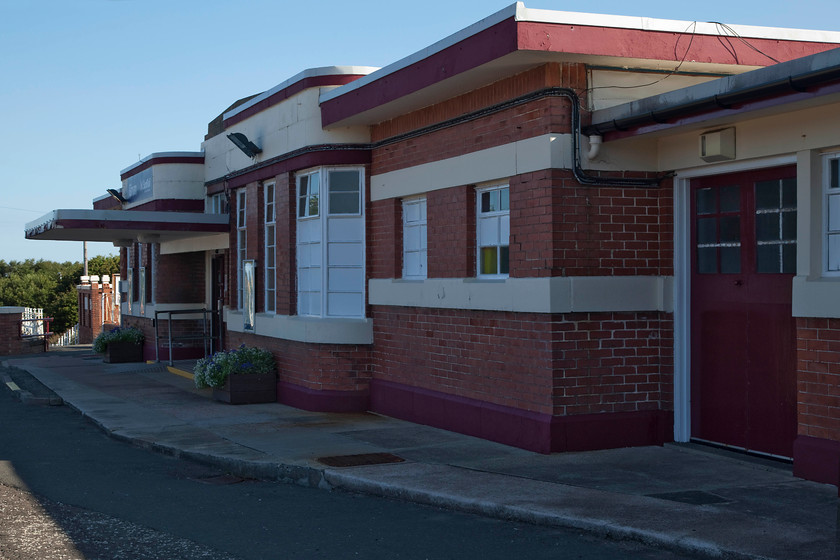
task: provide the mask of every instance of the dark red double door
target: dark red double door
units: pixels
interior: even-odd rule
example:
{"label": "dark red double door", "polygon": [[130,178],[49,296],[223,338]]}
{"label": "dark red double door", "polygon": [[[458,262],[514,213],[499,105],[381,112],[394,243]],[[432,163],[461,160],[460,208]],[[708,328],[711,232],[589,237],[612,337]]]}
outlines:
{"label": "dark red double door", "polygon": [[796,360],[795,327],[791,306],[792,282],[796,264],[796,191],[795,168],[791,166],[695,179],[691,181],[692,252],[691,300],[691,438],[791,458],[796,429]]}

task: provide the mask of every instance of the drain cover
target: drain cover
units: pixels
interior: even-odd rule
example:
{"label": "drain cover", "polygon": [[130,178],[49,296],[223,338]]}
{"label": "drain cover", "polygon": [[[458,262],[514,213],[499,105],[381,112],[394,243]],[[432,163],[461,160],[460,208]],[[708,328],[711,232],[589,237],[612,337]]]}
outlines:
{"label": "drain cover", "polygon": [[321,463],[333,467],[350,467],[404,462],[404,459],[395,455],[388,453],[372,453],[368,454],[364,454],[337,456],[323,457],[316,459]]}
{"label": "drain cover", "polygon": [[694,505],[706,505],[724,503],[730,500],[717,495],[702,491],[684,491],[680,492],[652,494],[646,495],[649,497],[679,502]]}

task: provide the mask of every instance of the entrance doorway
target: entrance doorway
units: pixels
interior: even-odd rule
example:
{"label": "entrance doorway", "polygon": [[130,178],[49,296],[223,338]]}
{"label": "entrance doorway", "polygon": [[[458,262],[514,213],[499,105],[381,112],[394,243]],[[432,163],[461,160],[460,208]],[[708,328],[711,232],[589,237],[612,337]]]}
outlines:
{"label": "entrance doorway", "polygon": [[796,265],[796,174],[794,165],[693,179],[690,184],[691,238],[691,404],[691,438],[783,457],[791,457],[796,430],[796,359],[795,326],[791,308],[792,282]]}
{"label": "entrance doorway", "polygon": [[224,300],[226,292],[226,279],[225,260],[224,255],[214,255],[211,264],[211,308],[212,312],[211,317],[211,335],[213,338],[212,351],[218,351],[224,349],[224,333],[225,329],[223,320]]}

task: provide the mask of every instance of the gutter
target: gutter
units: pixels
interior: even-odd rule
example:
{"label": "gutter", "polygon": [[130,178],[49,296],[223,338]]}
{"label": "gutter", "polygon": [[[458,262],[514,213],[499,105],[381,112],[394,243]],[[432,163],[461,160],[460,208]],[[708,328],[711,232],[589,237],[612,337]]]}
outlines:
{"label": "gutter", "polygon": [[764,98],[792,93],[805,93],[811,89],[840,79],[840,48],[741,74],[640,100],[616,107],[593,112],[593,123],[582,128],[583,135],[601,135],[611,132],[624,132],[643,125],[663,124],[680,117],[712,110],[731,109],[739,105]]}

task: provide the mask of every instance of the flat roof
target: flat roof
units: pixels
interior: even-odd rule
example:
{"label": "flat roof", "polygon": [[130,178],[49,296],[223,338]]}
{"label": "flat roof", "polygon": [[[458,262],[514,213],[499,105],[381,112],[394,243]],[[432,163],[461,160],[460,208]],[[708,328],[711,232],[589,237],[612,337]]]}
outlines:
{"label": "flat roof", "polygon": [[227,233],[229,229],[229,214],[209,214],[194,212],[132,211],[120,210],[56,209],[25,225],[25,235],[26,239],[51,240],[117,242],[139,241],[144,242],[157,242]]}

